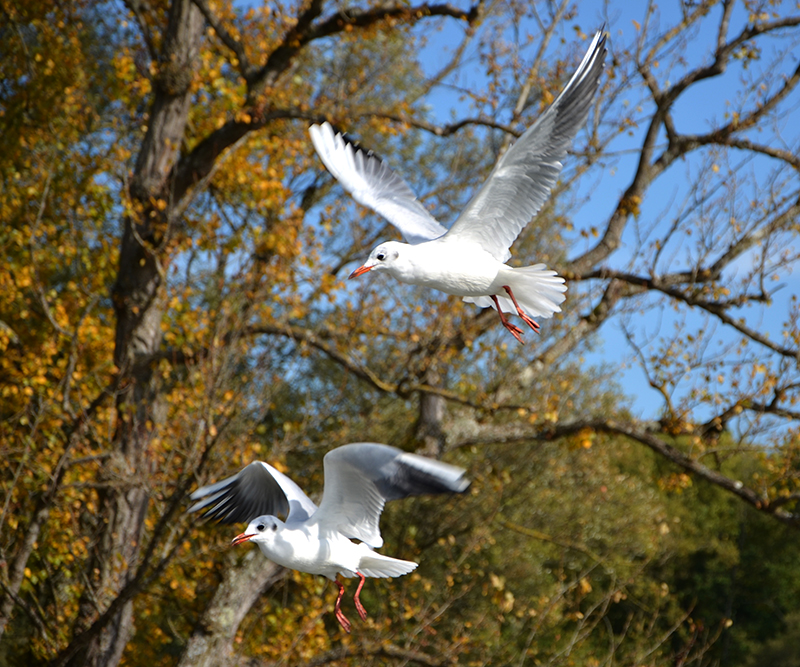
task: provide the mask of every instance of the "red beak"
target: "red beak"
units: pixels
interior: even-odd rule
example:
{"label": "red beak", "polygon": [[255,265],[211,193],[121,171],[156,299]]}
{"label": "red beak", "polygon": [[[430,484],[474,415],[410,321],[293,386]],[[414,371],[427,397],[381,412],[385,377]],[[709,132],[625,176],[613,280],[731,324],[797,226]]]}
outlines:
{"label": "red beak", "polygon": [[350,274],[348,278],[351,279],[359,276],[371,270],[375,266],[369,266],[363,265],[355,270]]}
{"label": "red beak", "polygon": [[231,545],[232,546],[241,544],[250,540],[254,535],[251,535],[243,533],[238,535],[232,540]]}

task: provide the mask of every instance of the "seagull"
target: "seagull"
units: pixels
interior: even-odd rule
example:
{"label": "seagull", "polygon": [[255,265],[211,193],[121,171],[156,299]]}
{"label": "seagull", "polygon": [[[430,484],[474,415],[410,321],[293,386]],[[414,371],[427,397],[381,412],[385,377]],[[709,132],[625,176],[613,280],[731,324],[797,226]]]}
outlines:
{"label": "seagull", "polygon": [[541,116],[499,160],[487,180],[473,197],[448,231],[417,200],[408,184],[375,155],[351,144],[342,134],[336,134],[328,122],[308,128],[312,142],[326,168],[356,201],[380,214],[399,230],[408,243],[389,241],[377,246],[363,265],[352,272],[350,279],[371,271],[385,271],[401,282],[433,288],[457,296],[480,307],[495,307],[503,325],[522,344],[522,329],[511,323],[504,313],[515,311],[536,334],[541,328],[533,317],[547,318],[560,311],[566,289],[563,279],[543,264],[514,268],[507,265],[510,245],[543,205],[556,182],[568,149],[574,137],[587,120],[590,104],[598,85],[606,52],[606,36],[600,30],[594,37],[580,65],[562,92]]}
{"label": "seagull", "polygon": [[[359,598],[366,577],[395,577],[404,575],[417,568],[417,563],[393,558],[374,551],[384,544],[379,529],[379,519],[386,501],[424,494],[464,493],[470,485],[462,468],[377,443],[353,443],[333,449],[324,456],[324,490],[319,507],[287,476],[263,461],[254,461],[235,475],[195,491],[190,498],[197,501],[188,512],[202,511],[204,517],[222,523],[249,522],[246,530],[231,541],[233,546],[253,541],[268,559],[287,568],[324,576],[335,582],[339,590],[334,609],[336,619],[348,634],[352,626],[340,608],[345,589],[336,576],[361,578],[354,597],[356,609],[363,621],[367,614]],[[285,522],[278,519],[277,514],[286,515]]]}

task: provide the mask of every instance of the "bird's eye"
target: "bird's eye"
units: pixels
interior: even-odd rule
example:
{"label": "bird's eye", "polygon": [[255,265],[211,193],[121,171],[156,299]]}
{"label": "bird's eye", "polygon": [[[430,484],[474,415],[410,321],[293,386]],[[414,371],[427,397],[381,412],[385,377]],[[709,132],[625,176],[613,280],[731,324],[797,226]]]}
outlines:
{"label": "bird's eye", "polygon": [[378,253],[376,257],[379,261],[383,261],[386,257],[385,253]]}
{"label": "bird's eye", "polygon": [[259,532],[265,530],[265,526],[264,524],[260,524],[256,527]]}

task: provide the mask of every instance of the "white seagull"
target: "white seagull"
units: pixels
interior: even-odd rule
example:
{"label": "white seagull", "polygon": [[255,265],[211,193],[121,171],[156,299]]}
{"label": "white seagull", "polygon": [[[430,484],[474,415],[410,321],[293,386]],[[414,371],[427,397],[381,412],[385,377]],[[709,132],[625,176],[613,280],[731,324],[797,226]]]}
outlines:
{"label": "white seagull", "polygon": [[314,147],[328,170],[355,200],[380,214],[399,230],[408,243],[386,242],[374,248],[365,264],[351,273],[350,278],[372,271],[385,271],[402,282],[434,288],[482,307],[495,307],[503,325],[522,343],[521,329],[509,321],[504,312],[516,312],[537,334],[540,326],[531,317],[549,318],[560,309],[566,289],[565,280],[541,263],[513,269],[504,263],[510,258],[509,247],[545,202],[561,171],[562,162],[573,139],[585,122],[603,68],[606,38],[601,30],[594,37],[582,62],[562,92],[541,116],[499,160],[485,183],[469,202],[449,231],[436,221],[417,199],[407,183],[371,152],[366,153],[351,144],[340,134],[335,134],[329,123],[311,126],[309,130]]}
{"label": "white seagull", "polygon": [[[233,545],[254,541],[265,556],[277,564],[299,571],[325,576],[337,584],[339,592],[335,605],[335,617],[347,633],[352,626],[340,608],[345,586],[337,580],[337,574],[350,578],[357,576],[361,578],[353,600],[362,621],[368,616],[359,598],[366,577],[395,577],[407,574],[417,567],[417,563],[393,558],[373,551],[384,544],[378,526],[385,501],[423,494],[462,493],[471,485],[462,468],[400,450],[383,444],[357,443],[340,446],[324,456],[324,491],[319,507],[288,477],[267,463],[257,460],[229,478],[197,490],[190,497],[197,501],[188,511],[203,511],[205,517],[222,523],[249,522],[246,530],[232,540]],[[289,513],[284,522],[274,515]]]}

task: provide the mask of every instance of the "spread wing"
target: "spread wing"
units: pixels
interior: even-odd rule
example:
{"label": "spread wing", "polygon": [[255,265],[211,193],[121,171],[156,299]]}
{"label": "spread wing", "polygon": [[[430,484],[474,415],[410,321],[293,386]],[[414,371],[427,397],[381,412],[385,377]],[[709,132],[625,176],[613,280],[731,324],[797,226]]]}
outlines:
{"label": "spread wing", "polygon": [[383,544],[379,528],[380,515],[386,501],[422,494],[463,493],[470,484],[463,469],[435,460],[409,453],[386,445],[371,443],[357,443],[343,446],[330,451],[324,458],[325,481],[322,502],[310,522],[320,524],[321,528],[341,531],[349,538],[358,539],[375,549]]}
{"label": "spread wing", "polygon": [[501,158],[484,184],[472,199],[448,232],[448,238],[455,237],[471,240],[478,243],[500,261],[504,262],[510,257],[509,248],[520,232],[544,204],[562,169],[562,162],[572,141],[587,119],[589,110],[603,67],[606,37],[598,31],[579,67],[562,92],[543,114],[512,146]]}
{"label": "spread wing", "polygon": [[301,521],[307,519],[317,510],[317,506],[311,501],[295,482],[272,466],[262,461],[255,461],[234,475],[214,484],[203,487],[191,494],[191,499],[197,501],[188,511],[203,511],[203,517],[227,524],[240,522],[247,523],[261,515],[288,515],[286,521]]}
{"label": "spread wing", "polygon": [[352,145],[339,133],[335,134],[330,124],[326,122],[321,125],[311,125],[309,132],[315,149],[328,170],[356,201],[380,214],[399,230],[408,243],[417,244],[442,236],[447,230],[434,219],[416,198],[409,185],[376,156]]}

